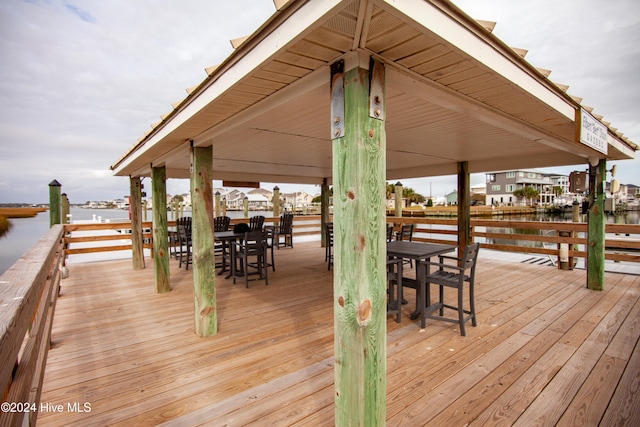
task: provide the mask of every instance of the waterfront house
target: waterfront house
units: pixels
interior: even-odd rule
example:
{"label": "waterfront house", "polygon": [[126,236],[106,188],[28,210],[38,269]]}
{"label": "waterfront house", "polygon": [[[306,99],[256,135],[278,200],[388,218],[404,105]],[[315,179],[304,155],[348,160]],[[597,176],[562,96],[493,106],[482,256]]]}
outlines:
{"label": "waterfront house", "polygon": [[523,205],[527,202],[519,199],[512,192],[528,187],[533,187],[539,194],[536,203],[546,205],[553,204],[556,196],[554,192],[554,187],[558,186],[562,188],[562,195],[568,188],[568,177],[555,174],[551,174],[538,170],[514,170],[486,173],[486,205],[506,205],[510,206],[519,204]]}

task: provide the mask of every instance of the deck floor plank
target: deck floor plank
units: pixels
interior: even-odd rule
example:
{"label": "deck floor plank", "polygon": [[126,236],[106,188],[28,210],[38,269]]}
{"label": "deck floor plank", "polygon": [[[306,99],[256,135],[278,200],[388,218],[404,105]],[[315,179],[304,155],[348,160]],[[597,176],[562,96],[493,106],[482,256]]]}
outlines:
{"label": "deck floor plank", "polygon": [[[59,404],[90,402],[92,412],[39,413],[38,425],[123,425],[230,425],[333,426],[333,301],[332,272],[326,269],[323,250],[317,242],[295,244],[295,248],[276,251],[276,272],[269,271],[269,285],[252,281],[249,288],[217,275],[219,335],[202,339],[194,336],[191,272],[177,268],[177,261],[171,261],[172,292],[160,295],[154,293],[152,268],[133,271],[129,260],[70,265],[71,276],[64,280],[55,318],[41,401]],[[467,327],[467,337],[461,337],[456,325],[429,319],[424,330],[408,318],[415,305],[415,291],[407,288],[400,325],[389,315],[387,322],[387,425],[509,425],[539,421],[569,425],[577,421],[610,420],[625,425],[638,425],[640,362],[637,349],[640,330],[640,280],[637,276],[607,273],[604,292],[585,290],[586,279],[584,270],[560,271],[556,268],[481,257],[476,274],[478,327]],[[599,391],[596,403],[593,397],[593,390]]]}

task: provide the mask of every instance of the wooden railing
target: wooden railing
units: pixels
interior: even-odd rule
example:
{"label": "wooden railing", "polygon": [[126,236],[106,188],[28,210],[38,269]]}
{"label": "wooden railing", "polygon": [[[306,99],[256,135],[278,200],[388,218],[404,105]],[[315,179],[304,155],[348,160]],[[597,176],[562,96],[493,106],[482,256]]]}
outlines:
{"label": "wooden railing", "polygon": [[62,244],[63,226],[55,225],[30,249],[0,277],[0,298],[2,306],[0,310],[0,360],[2,364],[0,371],[0,384],[3,390],[0,426],[35,425],[37,414],[40,409],[40,397],[51,333],[54,312],[60,285],[63,252]]}
{"label": "wooden railing", "polygon": [[[558,258],[561,244],[566,244],[569,258],[586,258],[587,230],[587,223],[495,220],[471,219],[471,233],[472,241],[481,243],[483,248],[511,252],[541,254]],[[640,225],[626,224],[605,224],[605,259],[615,261],[640,262]],[[397,228],[401,224],[414,223],[414,240],[419,241],[450,244],[457,239],[457,219],[405,218],[387,217],[387,223],[393,223]]]}
{"label": "wooden railing", "polygon": [[[471,219],[471,234],[473,241],[482,243],[483,248],[503,251],[547,255],[558,258],[561,245],[567,245],[567,253],[570,258],[586,257],[586,241],[587,223],[497,220]],[[605,259],[617,261],[640,262],[640,225],[606,224],[606,248]],[[387,217],[387,222],[393,224],[398,231],[401,224],[415,223],[414,240],[419,241],[450,244],[457,240],[457,220],[441,218],[407,218]],[[89,235],[77,237],[65,236],[65,244],[111,241],[130,238],[130,223],[111,223],[107,224],[91,224],[65,225],[66,234],[77,231],[108,230],[121,231],[110,235]],[[294,237],[317,235],[320,233],[320,216],[316,215],[294,216]],[[67,255],[74,254],[131,249],[131,244],[110,245],[96,245],[91,247],[66,249]],[[151,248],[151,222],[144,222],[142,227],[146,230],[143,236],[147,242],[144,247]],[[277,224],[280,219],[276,217],[267,217],[264,224]],[[242,222],[247,222],[247,218],[235,218],[230,221],[232,225]],[[175,222],[169,221],[168,227],[175,226]]]}

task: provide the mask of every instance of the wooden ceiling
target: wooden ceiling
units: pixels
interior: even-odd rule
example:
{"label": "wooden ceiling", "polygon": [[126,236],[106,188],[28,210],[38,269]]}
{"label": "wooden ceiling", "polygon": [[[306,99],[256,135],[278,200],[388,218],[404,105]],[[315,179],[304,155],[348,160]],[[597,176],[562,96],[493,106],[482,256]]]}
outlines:
{"label": "wooden ceiling", "polygon": [[[331,64],[342,58],[348,64],[370,54],[386,65],[386,90],[387,180],[456,173],[456,162],[468,161],[470,172],[579,164],[603,155],[575,141],[575,116],[581,105],[520,56],[521,52],[507,47],[480,23],[472,20],[448,1],[400,0],[393,1],[373,0],[290,0],[246,40],[172,111],[112,167],[115,175],[150,176],[150,165],[167,167],[167,177],[189,177],[191,146],[213,146],[214,179],[321,184],[323,178],[332,179],[329,89]],[[609,159],[631,158],[636,147],[620,134],[609,130]]]}

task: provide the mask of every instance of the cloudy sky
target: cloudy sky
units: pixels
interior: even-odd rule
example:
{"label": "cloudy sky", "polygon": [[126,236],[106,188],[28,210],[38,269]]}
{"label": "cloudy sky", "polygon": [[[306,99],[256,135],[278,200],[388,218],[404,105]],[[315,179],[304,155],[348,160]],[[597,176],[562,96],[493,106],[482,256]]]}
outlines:
{"label": "cloudy sky", "polygon": [[[163,114],[171,110],[171,104],[185,97],[185,88],[199,84],[206,76],[204,68],[219,63],[231,53],[230,39],[249,34],[275,11],[272,0],[1,0],[0,6],[0,202],[48,202],[48,183],[57,178],[72,203],[120,198],[128,194],[128,179],[112,176],[108,168]],[[637,0],[539,0],[535,2],[504,0],[459,0],[454,2],[472,17],[497,22],[494,33],[510,46],[528,49],[527,59],[535,66],[552,70],[551,80],[569,85],[569,93],[584,98],[583,104],[591,106],[635,143],[640,144],[640,4]],[[454,176],[404,181],[405,185],[425,194],[442,195],[456,188]],[[640,159],[617,163],[620,182],[640,184]],[[186,180],[169,180],[169,193],[189,191]],[[285,191],[300,189],[316,192],[313,186],[279,185]],[[473,175],[472,184],[482,182],[485,176]]]}

